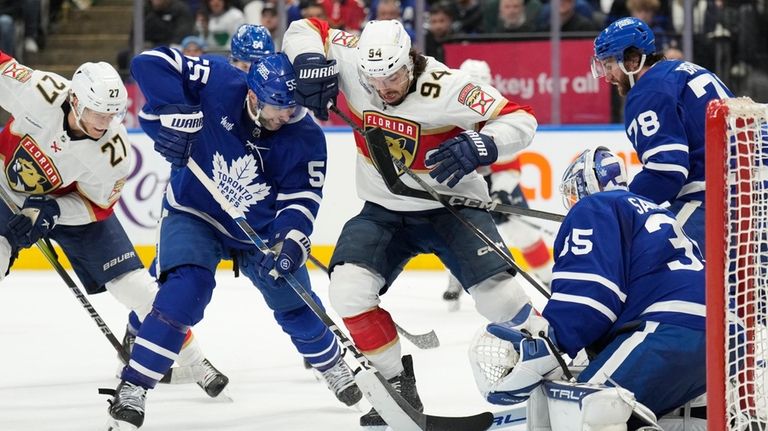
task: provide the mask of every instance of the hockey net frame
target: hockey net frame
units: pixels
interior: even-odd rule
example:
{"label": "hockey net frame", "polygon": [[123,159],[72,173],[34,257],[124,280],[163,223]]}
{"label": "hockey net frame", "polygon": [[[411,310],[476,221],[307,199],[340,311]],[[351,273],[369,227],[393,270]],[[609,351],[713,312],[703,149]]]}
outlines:
{"label": "hockey net frame", "polygon": [[712,101],[708,106],[706,122],[706,261],[708,430],[768,430],[768,341],[766,296],[768,292],[768,144],[765,130],[768,119],[768,105],[755,103],[747,97]]}

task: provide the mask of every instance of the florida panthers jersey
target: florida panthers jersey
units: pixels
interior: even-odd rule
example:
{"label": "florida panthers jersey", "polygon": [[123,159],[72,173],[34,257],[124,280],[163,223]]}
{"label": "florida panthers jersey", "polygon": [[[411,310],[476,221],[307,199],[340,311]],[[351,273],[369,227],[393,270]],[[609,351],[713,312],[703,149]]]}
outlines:
{"label": "florida panthers jersey", "polygon": [[568,213],[556,238],[554,253],[556,257],[552,278],[552,296],[543,311],[543,316],[552,324],[559,346],[570,355],[575,355],[580,349],[609,340],[620,330],[637,321],[651,321],[674,324],[694,329],[704,330],[705,320],[703,259],[698,249],[685,234],[673,215],[652,202],[630,192],[618,190],[598,193],[581,199]]}
{"label": "florida panthers jersey", "polygon": [[[132,73],[148,101],[140,113],[141,125],[150,137],[155,137],[160,127],[157,109],[169,104],[200,105],[204,118],[196,145],[192,148],[191,157],[210,177],[225,197],[245,214],[248,222],[260,235],[265,236],[291,229],[298,229],[309,237],[321,202],[326,160],[326,143],[322,131],[304,111],[274,133],[259,127],[248,115],[245,105],[247,91],[246,74],[224,62],[210,61],[204,58],[182,56],[178,50],[163,47],[143,53],[132,60]],[[221,232],[243,244],[250,243],[234,222],[221,208],[188,168],[172,170],[165,201],[166,209],[195,214]]]}
{"label": "florida panthers jersey", "polygon": [[670,60],[656,63],[642,76],[628,93],[625,108],[625,122],[626,132],[644,166],[643,170],[635,176],[630,186],[630,191],[652,199],[655,203],[671,202],[678,199],[685,201],[704,201],[705,180],[704,173],[705,123],[706,109],[709,101],[734,96],[715,75],[702,67],[688,62]]}
{"label": "florida panthers jersey", "polygon": [[[384,133],[391,153],[438,191],[466,196],[485,201],[489,200],[486,184],[481,175],[474,173],[467,175],[452,189],[438,183],[429,176],[424,161],[428,153],[445,141],[466,130],[476,130],[493,137],[502,160],[510,157],[531,143],[537,124],[530,108],[508,101],[493,87],[472,82],[466,73],[449,68],[428,56],[426,69],[417,79],[404,101],[398,105],[386,105],[362,79],[358,72],[357,53],[358,36],[331,28],[323,20],[307,19],[293,22],[285,35],[283,49],[292,61],[298,54],[309,52],[322,53],[329,59],[336,59],[339,69],[339,84],[357,124],[366,129],[380,127]],[[354,133],[358,152],[356,172],[357,191],[360,197],[394,211],[416,211],[440,208],[440,204],[433,201],[405,197],[392,194],[371,162],[367,146],[361,135]],[[406,174],[401,179],[411,188],[420,189]]]}
{"label": "florida panthers jersey", "polygon": [[0,176],[0,186],[8,191],[17,205],[22,205],[26,197],[32,194],[52,194],[60,208],[59,225],[81,225],[104,219],[112,213],[112,207],[118,199],[131,168],[132,151],[125,127],[114,121],[100,139],[94,140],[88,137],[76,138],[71,135],[67,120],[70,109],[68,99],[70,84],[68,80],[56,74],[27,68],[0,50],[0,105],[13,115],[0,134],[0,156],[3,160],[4,175]]}

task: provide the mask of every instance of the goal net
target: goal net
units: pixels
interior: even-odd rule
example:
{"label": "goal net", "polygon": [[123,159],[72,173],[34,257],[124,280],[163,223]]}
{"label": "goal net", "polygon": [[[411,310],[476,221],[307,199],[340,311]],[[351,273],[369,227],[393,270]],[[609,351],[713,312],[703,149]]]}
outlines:
{"label": "goal net", "polygon": [[768,291],[768,125],[768,106],[756,103],[746,97],[712,101],[708,108],[706,124],[706,245],[708,430],[768,430],[768,329],[768,313],[766,306]]}

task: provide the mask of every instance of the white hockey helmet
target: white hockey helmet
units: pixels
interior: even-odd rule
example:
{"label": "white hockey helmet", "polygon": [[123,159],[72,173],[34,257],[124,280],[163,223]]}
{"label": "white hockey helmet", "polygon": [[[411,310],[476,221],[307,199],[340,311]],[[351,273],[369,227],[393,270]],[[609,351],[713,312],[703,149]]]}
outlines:
{"label": "white hockey helmet", "polygon": [[492,80],[491,73],[489,66],[486,62],[481,60],[467,59],[460,65],[459,69],[470,75],[472,80],[485,85],[490,85]]}
{"label": "white hockey helmet", "polygon": [[[109,63],[103,62],[94,63],[88,62],[81,65],[75,72],[71,81],[70,98],[78,123],[82,118],[86,108],[91,111],[100,114],[112,115],[121,120],[126,110],[127,104],[127,91],[118,73]],[[77,97],[77,104],[72,103],[72,96]]]}
{"label": "white hockey helmet", "polygon": [[412,79],[413,62],[409,54],[411,47],[410,37],[400,22],[395,20],[368,21],[362,32],[357,48],[360,70],[365,78],[381,78],[389,76],[398,71],[405,65]]}

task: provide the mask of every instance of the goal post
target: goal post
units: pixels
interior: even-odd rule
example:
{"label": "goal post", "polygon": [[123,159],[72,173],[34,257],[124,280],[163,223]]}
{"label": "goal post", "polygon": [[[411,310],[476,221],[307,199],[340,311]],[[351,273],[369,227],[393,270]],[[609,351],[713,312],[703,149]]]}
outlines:
{"label": "goal post", "polygon": [[768,106],[756,103],[747,97],[711,101],[708,107],[706,122],[706,266],[708,430],[768,430],[768,339],[766,305],[768,290],[768,175],[768,149],[767,134]]}

